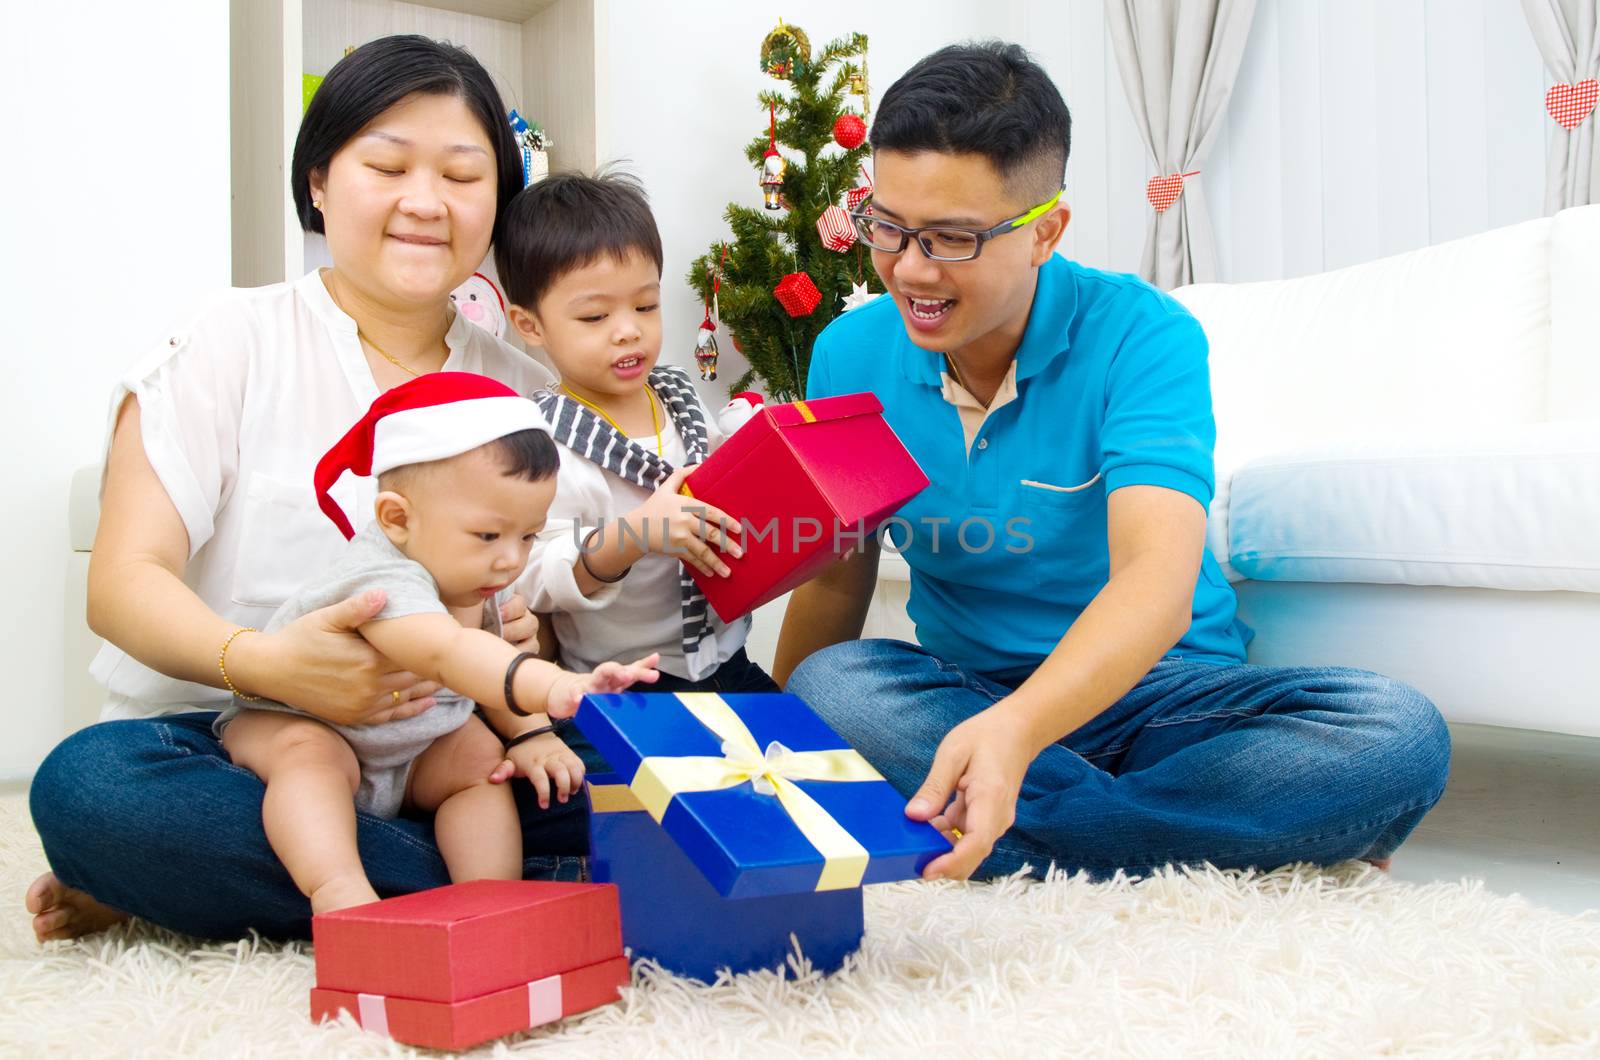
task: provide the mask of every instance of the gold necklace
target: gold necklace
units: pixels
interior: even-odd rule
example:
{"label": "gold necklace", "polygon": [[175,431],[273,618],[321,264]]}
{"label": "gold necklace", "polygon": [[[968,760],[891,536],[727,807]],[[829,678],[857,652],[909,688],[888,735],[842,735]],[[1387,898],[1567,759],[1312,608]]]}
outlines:
{"label": "gold necklace", "polygon": [[[643,387],[650,405],[652,424],[655,434],[655,445],[658,457],[663,457],[662,431],[655,398],[650,387],[647,385]],[[627,438],[627,434],[611,416],[598,406],[584,399],[564,384],[560,387],[570,396],[602,417],[618,433]]]}
{"label": "gold necklace", "polygon": [[[383,358],[409,375],[413,378],[418,378],[422,374],[412,369],[389,354],[361,330],[358,323],[356,329],[358,341],[366,343]],[[354,318],[343,305],[342,301],[333,290],[331,286],[327,286],[329,293],[338,309],[354,322]]]}
{"label": "gold necklace", "polygon": [[420,374],[384,351],[381,347],[362,332],[358,325],[357,330],[358,339],[368,344],[385,359],[408,374],[413,378],[419,378]]}

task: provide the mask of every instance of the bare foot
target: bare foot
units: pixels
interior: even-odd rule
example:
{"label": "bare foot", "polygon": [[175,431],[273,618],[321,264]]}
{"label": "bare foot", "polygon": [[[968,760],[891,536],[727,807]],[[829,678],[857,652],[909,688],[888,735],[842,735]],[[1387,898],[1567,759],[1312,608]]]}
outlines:
{"label": "bare foot", "polygon": [[312,890],[309,896],[314,914],[320,914],[375,902],[380,899],[364,875],[338,876],[328,880]]}
{"label": "bare foot", "polygon": [[33,914],[33,928],[39,943],[55,940],[71,939],[103,930],[127,920],[126,914],[101,904],[86,893],[66,886],[52,873],[47,872],[36,879],[26,892],[25,903],[28,912]]}
{"label": "bare foot", "polygon": [[1376,859],[1368,858],[1363,860],[1383,872],[1389,872],[1392,864],[1392,857],[1390,858]]}

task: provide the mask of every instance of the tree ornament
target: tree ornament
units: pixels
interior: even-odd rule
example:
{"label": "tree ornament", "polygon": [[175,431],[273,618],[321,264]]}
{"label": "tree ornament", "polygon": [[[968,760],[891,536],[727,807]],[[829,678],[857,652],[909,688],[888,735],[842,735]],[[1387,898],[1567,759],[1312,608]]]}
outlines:
{"label": "tree ornament", "polygon": [[760,184],[763,190],[763,206],[769,210],[779,210],[784,208],[781,192],[787,163],[777,150],[775,136],[775,106],[770,107],[769,146],[764,155]]}
{"label": "tree ornament", "polygon": [[858,116],[846,112],[835,121],[833,128],[833,138],[842,147],[851,150],[861,145],[866,140],[867,128],[865,122]]}
{"label": "tree ornament", "polygon": [[762,69],[770,75],[784,80],[804,73],[802,67],[809,61],[811,54],[810,42],[805,32],[798,27],[785,24],[780,17],[777,27],[770,31],[762,43],[760,57]]}
{"label": "tree ornament", "polygon": [[709,312],[698,329],[694,358],[703,381],[714,381],[717,377],[717,365],[719,353],[716,337],[716,324],[710,319]]}
{"label": "tree ornament", "polygon": [[859,167],[863,183],[848,190],[846,194],[846,207],[849,211],[858,209],[871,194],[873,189],[872,179],[863,166]]}
{"label": "tree ornament", "polygon": [[721,274],[728,257],[728,248],[724,243],[718,265],[711,270],[712,290],[705,302],[705,316],[697,331],[694,357],[703,381],[714,381],[717,376],[717,365],[719,353],[716,337],[717,324],[713,318],[713,308],[717,308],[717,296],[720,290]]}
{"label": "tree ornament", "polygon": [[861,282],[852,284],[852,293],[843,299],[843,311],[847,312],[858,308],[879,296],[870,291],[866,283]]}
{"label": "tree ornament", "polygon": [[837,205],[830,205],[819,217],[816,225],[822,245],[832,251],[842,253],[846,251],[855,243],[857,238],[854,226],[846,212]]}
{"label": "tree ornament", "polygon": [[774,289],[774,295],[791,317],[796,318],[807,316],[815,310],[821,301],[821,294],[808,274],[804,272],[794,272],[783,276]]}

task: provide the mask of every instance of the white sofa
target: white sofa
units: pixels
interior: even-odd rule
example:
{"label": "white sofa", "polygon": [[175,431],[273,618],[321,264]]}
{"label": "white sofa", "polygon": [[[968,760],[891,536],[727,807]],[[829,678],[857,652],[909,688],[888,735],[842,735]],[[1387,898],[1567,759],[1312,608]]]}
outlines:
{"label": "white sofa", "polygon": [[[1196,285],[1173,292],[1198,316],[1209,336],[1218,435],[1218,495],[1212,507],[1210,546],[1239,592],[1242,617],[1255,628],[1252,663],[1353,665],[1405,679],[1433,698],[1450,720],[1600,736],[1600,204],[1335,272],[1270,283]],[[85,668],[96,643],[83,624],[83,575],[93,534],[98,469],[85,469],[74,483],[67,664],[69,729],[94,719],[99,699]],[[898,557],[886,555],[865,635],[914,638],[904,612],[908,571]],[[786,597],[759,610],[750,646],[752,658],[770,665]]]}
{"label": "white sofa", "polygon": [[1195,285],[1173,292],[1202,322],[1209,338],[1217,433],[1218,498],[1212,510],[1210,547],[1235,581],[1243,618],[1257,630],[1250,661],[1265,664],[1340,664],[1372,669],[1408,681],[1434,699],[1449,720],[1600,736],[1600,204],[1338,271],[1274,283]]}

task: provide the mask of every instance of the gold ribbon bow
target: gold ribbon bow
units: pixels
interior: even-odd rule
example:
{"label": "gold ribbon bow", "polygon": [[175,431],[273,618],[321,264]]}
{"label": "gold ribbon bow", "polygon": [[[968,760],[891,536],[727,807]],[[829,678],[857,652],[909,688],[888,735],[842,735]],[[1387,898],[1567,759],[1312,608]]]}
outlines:
{"label": "gold ribbon bow", "polygon": [[746,725],[718,694],[686,692],[675,695],[703,725],[722,740],[722,757],[696,756],[652,756],[643,759],[629,786],[646,811],[659,823],[674,795],[700,791],[719,790],[750,782],[757,793],[775,797],[805,838],[824,856],[824,867],[815,888],[819,891],[859,887],[869,859],[868,851],[819,804],[795,784],[796,780],[875,781],[884,779],[859,753],[849,748],[827,751],[795,752],[773,740],[763,752]]}

